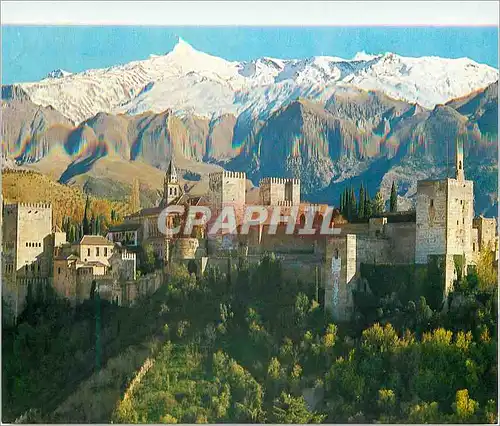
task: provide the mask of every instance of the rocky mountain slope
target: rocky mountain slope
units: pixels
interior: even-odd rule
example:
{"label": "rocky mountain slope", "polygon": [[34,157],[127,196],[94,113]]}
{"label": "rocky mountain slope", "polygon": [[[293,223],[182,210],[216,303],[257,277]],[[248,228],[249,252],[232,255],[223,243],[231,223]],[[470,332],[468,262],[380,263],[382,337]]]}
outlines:
{"label": "rocky mountain slope", "polygon": [[455,139],[459,136],[465,138],[467,176],[476,180],[476,212],[492,215],[496,207],[498,71],[467,59],[453,60],[438,58],[403,58],[396,55],[358,56],[351,60],[325,57],[302,60],[280,60],[265,58],[245,63],[231,62],[200,53],[182,41],[167,55],[102,70],[92,70],[77,74],[57,71],[41,82],[2,87],[2,147],[5,154],[24,166],[41,171],[64,183],[84,185],[103,196],[112,192],[117,199],[127,192],[135,175],[154,192],[162,188],[162,172],[173,154],[184,175],[186,183],[200,193],[206,189],[206,174],[221,167],[246,172],[254,185],[264,176],[301,177],[303,197],[312,201],[338,203],[338,196],[346,185],[366,184],[372,194],[380,187],[387,199],[393,179],[398,183],[401,208],[410,208],[418,179],[445,176],[452,172]]}

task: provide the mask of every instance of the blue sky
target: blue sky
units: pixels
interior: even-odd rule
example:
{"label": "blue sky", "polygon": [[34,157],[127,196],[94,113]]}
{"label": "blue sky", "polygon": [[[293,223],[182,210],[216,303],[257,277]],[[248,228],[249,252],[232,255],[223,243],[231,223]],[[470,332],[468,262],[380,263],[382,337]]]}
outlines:
{"label": "blue sky", "polygon": [[231,60],[247,60],[262,56],[285,58],[299,58],[317,55],[325,55],[351,58],[359,51],[370,53],[392,52],[405,56],[418,56],[431,55],[454,58],[466,57],[498,68],[498,27],[428,27],[424,26],[404,27],[359,27],[355,26],[343,27],[238,27],[234,26],[216,27],[107,26],[26,26],[4,25],[2,29],[2,84],[39,80],[52,70],[61,68],[75,73],[90,68],[99,68],[146,58],[151,54],[163,54],[174,48],[178,35],[199,50]]}

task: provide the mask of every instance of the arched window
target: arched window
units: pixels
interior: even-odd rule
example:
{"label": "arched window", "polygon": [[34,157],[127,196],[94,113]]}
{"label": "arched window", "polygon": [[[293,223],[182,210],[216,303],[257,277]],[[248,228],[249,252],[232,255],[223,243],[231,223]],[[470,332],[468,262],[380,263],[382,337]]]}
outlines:
{"label": "arched window", "polygon": [[463,169],[462,168],[462,161],[459,161],[459,170]]}

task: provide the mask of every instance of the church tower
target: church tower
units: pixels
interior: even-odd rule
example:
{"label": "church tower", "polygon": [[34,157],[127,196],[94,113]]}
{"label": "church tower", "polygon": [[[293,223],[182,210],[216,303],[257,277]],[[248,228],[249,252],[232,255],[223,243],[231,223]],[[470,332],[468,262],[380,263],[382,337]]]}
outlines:
{"label": "church tower", "polygon": [[178,177],[176,168],[174,162],[173,155],[168,166],[165,176],[164,183],[164,191],[162,204],[164,208],[169,205],[176,200],[182,195],[182,191],[178,181]]}

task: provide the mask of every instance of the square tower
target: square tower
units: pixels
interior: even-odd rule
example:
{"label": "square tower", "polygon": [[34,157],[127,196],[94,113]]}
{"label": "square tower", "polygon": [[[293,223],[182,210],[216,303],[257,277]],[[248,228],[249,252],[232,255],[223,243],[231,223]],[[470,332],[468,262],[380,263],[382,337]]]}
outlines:
{"label": "square tower", "polygon": [[9,306],[12,315],[15,319],[24,308],[27,292],[27,286],[23,278],[34,278],[47,276],[48,267],[46,253],[46,245],[51,236],[52,228],[52,206],[47,203],[19,203],[4,205],[2,213],[2,269],[2,296]]}
{"label": "square tower", "polygon": [[260,201],[262,205],[268,205],[291,206],[300,204],[300,179],[277,178],[269,177],[262,179],[259,183],[259,187]]}
{"label": "square tower", "polygon": [[13,265],[14,272],[21,273],[25,273],[30,272],[31,266],[40,261],[40,257],[44,252],[44,242],[46,243],[46,237],[52,234],[52,206],[48,203],[19,203],[5,206],[3,212],[3,247],[6,263]]}
{"label": "square tower", "polygon": [[416,212],[416,239],[415,262],[419,264],[427,264],[430,256],[440,256],[445,262],[445,294],[452,288],[455,277],[455,260],[462,255],[466,265],[472,263],[473,253],[473,238],[472,234],[474,209],[473,182],[464,179],[463,146],[460,140],[457,145],[455,178],[419,181],[417,187]]}
{"label": "square tower", "polygon": [[246,174],[242,172],[224,171],[209,174],[209,184],[210,202],[214,210],[220,211],[224,205],[234,205],[242,208],[246,202]]}

